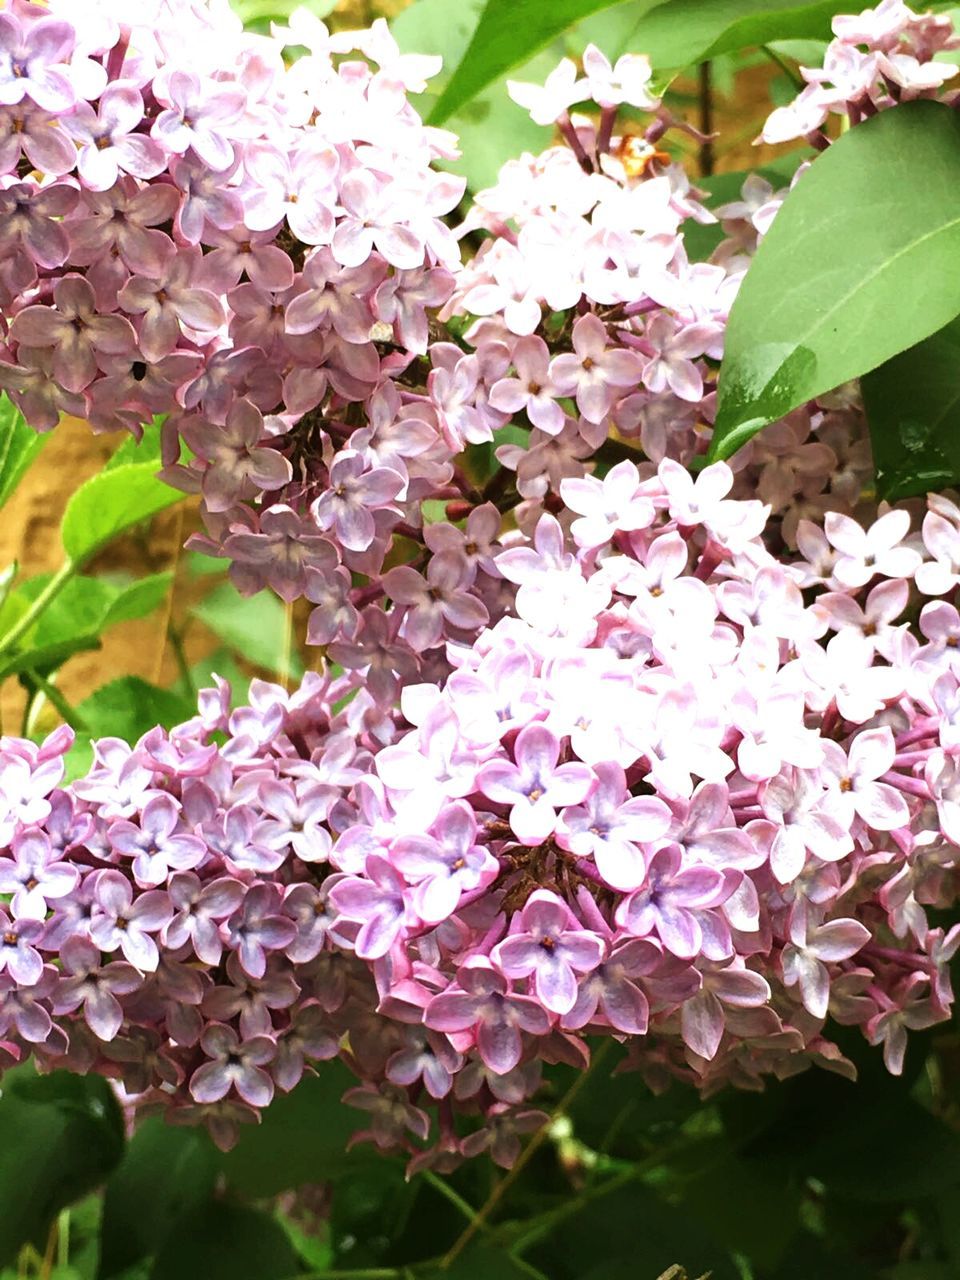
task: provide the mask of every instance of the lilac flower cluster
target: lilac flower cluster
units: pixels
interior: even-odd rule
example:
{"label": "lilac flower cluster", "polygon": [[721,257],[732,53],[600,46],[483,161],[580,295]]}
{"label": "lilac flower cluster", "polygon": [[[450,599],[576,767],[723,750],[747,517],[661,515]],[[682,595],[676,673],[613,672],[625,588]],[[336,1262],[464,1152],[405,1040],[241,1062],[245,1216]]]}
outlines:
{"label": "lilac flower cluster", "polygon": [[[133,744],[102,740],[88,776],[62,787],[66,730],[37,745],[0,738],[0,1048],[4,1059],[100,1071],[120,1081],[136,1110],[209,1125],[221,1144],[314,1064],[339,1055],[359,1080],[346,1099],[370,1116],[361,1136],[442,1169],[484,1149],[505,1165],[544,1116],[532,1107],[544,1063],[588,1064],[594,1037],[614,1037],[651,1088],[680,1076],[707,1092],[821,1064],[850,1074],[825,1019],[857,1025],[900,1071],[908,1030],[946,1019],[953,999],[947,965],[960,940],[929,912],[954,904],[960,823],[960,616],[948,598],[960,582],[960,509],[935,497],[922,523],[864,500],[871,464],[855,389],[844,388],[761,432],[735,461],[688,474],[708,443],[726,317],[752,253],[784,197],[754,178],[719,215],[727,237],[707,263],[688,259],[683,223],[715,220],[661,141],[678,123],[651,97],[648,60],[629,54],[612,66],[596,48],[513,96],[541,122],[556,122],[563,144],[509,164],[464,218],[460,236],[483,235],[467,262],[445,222],[463,186],[430,166],[455,154],[453,137],[423,125],[407,102],[436,61],[401,55],[384,25],[341,37],[301,12],[269,39],[246,34],[221,3],[91,0],[76,23],[73,4],[12,2],[0,23],[0,308],[6,320],[0,383],[41,430],[71,411],[101,429],[131,429],[165,413],[166,478],[202,498],[206,550],[228,558],[237,585],[312,602],[308,637],[332,663],[293,693],[254,681],[250,705],[233,711],[225,684],[202,693],[196,719]],[[843,31],[901,23],[874,63],[947,47],[947,28],[885,2]],[[643,134],[617,127],[623,103],[652,116]],[[478,460],[491,443],[501,468],[484,481]],[[584,99],[597,104],[595,119],[569,114]]]}
{"label": "lilac flower cluster", "polygon": [[[851,125],[901,101],[939,97],[945,84],[957,75],[957,66],[936,56],[960,46],[949,15],[916,14],[901,0],[881,0],[881,4],[858,15],[837,15],[831,24],[835,38],[825,50],[822,68],[799,68],[806,85],[792,102],[771,112],[760,137],[771,144],[805,137],[820,149],[829,143],[824,127],[830,115],[838,115]],[[956,100],[956,91],[950,91],[948,101]]]}
{"label": "lilac flower cluster", "polygon": [[960,613],[942,598],[921,605],[917,632],[905,618],[912,596],[951,594],[960,579],[960,509],[934,498],[918,537],[906,512],[888,511],[866,528],[842,514],[799,530],[804,556],[786,564],[764,547],[765,505],[731,498],[732,471],[719,463],[694,478],[669,459],[648,479],[624,461],[604,477],[563,480],[560,493],[577,514],[570,536],[546,513],[533,534],[494,550],[498,570],[517,587],[515,610],[470,644],[448,646],[452,673],[444,683],[409,684],[389,713],[362,675],[308,676],[295,694],[254,681],[250,705],[231,712],[225,684],[203,693],[197,718],[168,733],[155,728],[133,746],[105,739],[86,778],[60,787],[67,729],[43,744],[0,739],[0,891],[11,896],[0,922],[0,1034],[5,1058],[105,1072],[122,1083],[137,1110],[208,1123],[221,1143],[314,1064],[339,1054],[359,1078],[346,1100],[370,1114],[362,1137],[442,1168],[485,1148],[507,1165],[542,1114],[530,1108],[544,1061],[587,1065],[594,1037],[614,1037],[651,1088],[676,1075],[709,1092],[729,1083],[750,1087],[816,1063],[850,1075],[854,1069],[827,1035],[826,1018],[857,1026],[899,1072],[908,1030],[946,1020],[953,1000],[948,963],[960,942],[960,924],[945,933],[928,914],[956,900],[960,833]]}

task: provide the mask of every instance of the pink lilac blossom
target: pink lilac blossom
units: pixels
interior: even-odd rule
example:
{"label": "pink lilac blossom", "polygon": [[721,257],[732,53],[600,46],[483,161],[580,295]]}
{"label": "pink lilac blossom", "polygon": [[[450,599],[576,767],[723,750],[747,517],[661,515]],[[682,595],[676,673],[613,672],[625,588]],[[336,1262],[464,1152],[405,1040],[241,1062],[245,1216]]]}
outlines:
{"label": "pink lilac blossom", "polygon": [[[226,685],[203,692],[198,717],[168,732],[153,729],[132,746],[104,739],[86,778],[61,785],[68,730],[42,744],[0,739],[4,805],[1,884],[12,897],[0,921],[0,1024],[7,1055],[103,1072],[124,1082],[132,1107],[208,1123],[220,1143],[234,1139],[238,1107],[253,1114],[336,1055],[358,1077],[346,1100],[371,1116],[359,1136],[407,1153],[414,1168],[487,1150],[507,1164],[530,1126],[541,1061],[587,1061],[599,1036],[621,1042],[625,1066],[659,1087],[665,1070],[705,1090],[824,1064],[849,1076],[854,1068],[829,1041],[829,1018],[858,1025],[899,1072],[909,1031],[950,1017],[949,942],[928,916],[957,898],[960,744],[946,708],[960,701],[960,679],[921,644],[874,646],[850,624],[845,607],[898,582],[879,567],[859,586],[830,579],[799,598],[767,543],[762,503],[726,497],[733,475],[720,463],[685,485],[667,461],[651,476],[621,468],[616,508],[582,541],[545,514],[536,538],[489,545],[528,586],[557,573],[605,583],[575,627],[557,629],[533,592],[468,642],[450,643],[445,678],[377,690],[359,671],[308,676],[294,693],[254,680],[250,705],[231,711]],[[843,699],[823,688],[812,659],[848,636],[858,641],[860,691]],[[696,646],[700,697],[692,697],[686,651],[658,640],[677,621],[691,625],[684,581],[706,602]],[[627,573],[680,555],[669,592]],[[756,737],[756,708],[783,726],[775,741]],[[931,601],[922,612],[926,634],[936,637],[944,602]],[[805,735],[816,749],[786,760],[780,743]],[[789,603],[798,650],[768,596]],[[910,570],[906,564],[882,538],[888,571]],[[668,729],[671,706],[683,731]]]}
{"label": "pink lilac blossom", "polygon": [[[650,96],[650,64],[638,54],[610,63],[596,48],[512,96],[559,130],[563,143],[510,163],[450,231],[464,183],[431,167],[456,155],[453,137],[424,125],[406,100],[436,63],[400,55],[385,26],[336,36],[305,12],[267,39],[190,0],[164,5],[150,28],[106,23],[79,55],[68,0],[52,0],[47,17],[17,0],[0,22],[1,124],[0,306],[11,321],[0,355],[0,383],[37,429],[52,429],[61,410],[133,432],[163,415],[164,478],[201,499],[206,531],[192,545],[228,560],[236,585],[314,603],[309,636],[333,665],[292,692],[254,681],[248,706],[231,711],[229,687],[202,691],[195,719],[128,744],[100,741],[88,776],[61,786],[67,731],[43,744],[0,738],[0,1020],[4,1057],[99,1070],[124,1083],[133,1107],[208,1125],[219,1143],[322,1061],[339,1055],[359,1080],[345,1100],[370,1116],[358,1137],[407,1152],[414,1170],[484,1151],[508,1165],[544,1116],[531,1108],[543,1061],[589,1062],[594,1037],[612,1036],[652,1088],[668,1073],[712,1090],[818,1064],[851,1074],[825,1019],[857,1023],[899,1071],[909,1029],[947,1019],[954,937],[930,926],[929,910],[954,904],[960,809],[960,691],[949,602],[927,603],[914,635],[910,599],[945,596],[960,582],[960,510],[935,496],[918,535],[906,514],[865,503],[871,461],[855,390],[839,390],[760,433],[729,466],[687,471],[708,445],[725,322],[750,258],[784,195],[753,183],[718,215],[728,236],[706,264],[689,260],[683,225],[715,219],[658,142],[678,122]],[[844,47],[810,83],[800,114],[861,113],[937,87],[952,29],[886,3],[835,28]],[[621,103],[653,115],[642,136],[616,132]],[[463,262],[459,241],[481,228],[482,247]],[[501,467],[483,481],[477,461],[493,452]],[[592,97],[600,120],[568,113]],[[41,175],[19,177],[20,146]]]}

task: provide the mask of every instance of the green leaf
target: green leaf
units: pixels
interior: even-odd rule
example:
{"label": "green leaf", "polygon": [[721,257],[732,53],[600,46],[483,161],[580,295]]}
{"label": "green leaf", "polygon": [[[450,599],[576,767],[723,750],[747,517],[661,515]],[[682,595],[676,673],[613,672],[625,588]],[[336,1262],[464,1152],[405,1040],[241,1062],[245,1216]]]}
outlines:
{"label": "green leaf", "polygon": [[239,1205],[217,1200],[209,1200],[176,1220],[157,1256],[149,1280],[290,1280],[299,1270],[296,1254],[281,1226],[268,1214]]}
{"label": "green leaf", "polygon": [[333,1180],[374,1161],[382,1163],[388,1158],[361,1147],[347,1153],[346,1145],[356,1129],[358,1113],[340,1100],[344,1091],[357,1083],[346,1067],[336,1060],[322,1064],[318,1076],[306,1076],[290,1094],[276,1097],[257,1126],[242,1126],[237,1144],[220,1157],[220,1166],[229,1184],[239,1192],[254,1197],[267,1197],[309,1182]]}
{"label": "green leaf", "polygon": [[61,535],[65,551],[72,562],[79,564],[87,560],[118,535],[181,500],[183,495],[156,478],[154,463],[123,464],[95,475],[74,492],[67,505],[61,524]]}
{"label": "green leaf", "polygon": [[110,471],[120,466],[135,463],[139,464],[152,463],[157,470],[162,466],[161,447],[161,429],[164,418],[158,415],[152,423],[144,428],[140,441],[129,435],[119,446],[106,462],[101,471]]}
{"label": "green leaf", "polygon": [[861,385],[871,435],[878,493],[886,499],[894,500],[952,486],[960,480],[960,319],[955,319],[940,331],[864,376]]}
{"label": "green leaf", "polygon": [[[582,18],[612,6],[617,0],[554,0],[549,5],[540,0],[488,0],[465,53],[429,117],[430,124],[442,124],[496,79],[525,61]],[[635,0],[634,5],[638,16],[651,5],[651,0]]]}
{"label": "green leaf", "polygon": [[99,1185],[120,1159],[123,1149],[123,1120],[115,1097],[107,1081],[94,1075],[79,1077],[60,1070],[39,1078],[24,1068],[6,1075],[0,1107],[0,1266],[13,1260],[24,1242],[45,1243],[50,1223],[61,1209]]}
{"label": "green leaf", "polygon": [[[54,597],[14,651],[0,661],[0,678],[29,669],[45,674],[59,666],[75,653],[100,647],[99,634],[113,624],[146,616],[160,605],[170,586],[172,573],[163,572],[139,579],[116,582],[106,577],[77,576],[68,580],[58,595]],[[49,583],[52,575],[44,574],[26,580],[9,596],[10,622],[22,615]]]}
{"label": "green leaf", "polygon": [[163,571],[155,574],[148,575],[116,587],[117,594],[107,610],[101,625],[101,629],[122,622],[146,617],[161,605],[165,599],[173,579],[173,571]]}
{"label": "green leaf", "polygon": [[82,701],[76,708],[93,738],[115,736],[133,742],[155,725],[170,728],[194,715],[196,707],[193,701],[156,686],[136,676],[125,676],[106,684]]}
{"label": "green leaf", "polygon": [[128,1146],[123,1159],[106,1185],[101,1233],[99,1280],[107,1280],[160,1249],[176,1219],[208,1200],[216,1178],[216,1153],[204,1131],[169,1126],[156,1117],[140,1125]]}
{"label": "green leaf", "polygon": [[[285,660],[287,619],[283,604],[272,592],[262,591],[251,597],[242,597],[230,583],[223,583],[190,611],[241,657],[273,673],[281,673]],[[304,670],[302,662],[294,651],[290,656],[290,675],[300,679]]]}
{"label": "green leaf", "polygon": [[307,8],[319,18],[324,18],[336,8],[337,0],[231,0],[231,6],[245,24],[267,20],[284,21],[298,8]]}
{"label": "green leaf", "polygon": [[947,266],[960,255],[960,212],[955,195],[960,186],[960,118],[944,104],[918,100],[886,111],[852,129],[818,157],[788,197],[758,251],[734,303],[726,332],[716,427],[710,457],[727,458],[761,428],[805,402],[867,372],[944,326],[960,312],[960,274]]}
{"label": "green leaf", "polygon": [[678,69],[736,50],[781,40],[829,38],[831,34],[831,19],[838,9],[837,0],[817,0],[803,5],[794,0],[666,0],[641,17],[633,38],[633,48],[648,54],[655,69]]}
{"label": "green leaf", "polygon": [[8,501],[22,477],[42,448],[48,436],[39,434],[26,424],[20,411],[5,394],[0,393],[0,508]]}

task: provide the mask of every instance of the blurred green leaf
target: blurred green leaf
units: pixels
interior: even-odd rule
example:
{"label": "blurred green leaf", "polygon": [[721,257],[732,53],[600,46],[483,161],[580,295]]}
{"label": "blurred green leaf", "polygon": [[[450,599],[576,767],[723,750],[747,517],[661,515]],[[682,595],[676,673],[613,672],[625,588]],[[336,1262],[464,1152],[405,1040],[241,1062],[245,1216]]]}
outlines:
{"label": "blurred green leaf", "polygon": [[20,411],[5,394],[0,393],[0,508],[7,502],[16,489],[22,477],[45,444],[48,436],[39,434],[26,424]]}
{"label": "blurred green leaf", "polygon": [[169,1126],[156,1117],[141,1124],[106,1186],[102,1224],[99,1280],[109,1280],[162,1247],[174,1223],[182,1216],[208,1200],[216,1178],[216,1153],[205,1131]]}
{"label": "blurred green leaf", "polygon": [[353,1075],[337,1060],[321,1064],[318,1076],[306,1076],[290,1094],[276,1097],[257,1126],[242,1126],[236,1147],[220,1156],[220,1167],[231,1187],[244,1194],[263,1198],[313,1181],[335,1180],[365,1164],[387,1161],[387,1157],[363,1146],[347,1153],[346,1146],[357,1127],[358,1113],[340,1100],[344,1091],[357,1083]]}
{"label": "blurred green leaf", "polygon": [[196,708],[193,701],[135,676],[124,676],[104,685],[77,705],[77,710],[93,738],[115,736],[132,743],[155,725],[170,728],[195,714]]}
{"label": "blurred green leaf", "polygon": [[[242,658],[273,673],[281,673],[286,659],[286,641],[287,619],[283,604],[272,592],[262,591],[251,597],[243,597],[230,583],[224,583],[211,592],[204,600],[192,608],[191,613],[206,625]],[[290,673],[295,679],[303,676],[304,666],[298,654],[294,651],[290,656]]]}
{"label": "blurred green leaf", "polygon": [[271,20],[279,22],[285,21],[297,8],[306,8],[320,18],[324,18],[332,12],[337,4],[337,0],[230,0],[231,6],[245,24]]}
{"label": "blurred green leaf", "polygon": [[155,465],[149,462],[124,464],[98,474],[86,481],[69,499],[61,524],[61,535],[65,551],[72,562],[79,564],[87,560],[115,537],[181,500],[184,496],[155,478]]}
{"label": "blurred green leaf", "polygon": [[60,1070],[42,1077],[22,1068],[5,1076],[0,1114],[0,1266],[12,1261],[25,1241],[44,1244],[51,1221],[61,1209],[99,1185],[121,1158],[124,1142],[122,1116],[109,1082],[95,1075],[79,1077]]}
{"label": "blurred green leaf", "polygon": [[635,51],[647,53],[656,69],[681,69],[731,51],[782,40],[830,38],[832,17],[839,11],[837,0],[814,0],[805,4],[793,0],[664,0],[641,17],[633,37]]}
{"label": "blurred green leaf", "polygon": [[752,262],[732,308],[727,328],[711,457],[729,457],[761,428],[803,403],[869,371],[938,330],[960,312],[960,275],[945,266],[960,256],[960,217],[955,194],[960,185],[960,119],[947,105],[917,100],[884,112],[845,134],[814,162],[786,200]]}
{"label": "blurred green leaf", "polygon": [[209,1200],[176,1219],[157,1255],[149,1280],[290,1280],[299,1270],[296,1254],[281,1226],[267,1213],[225,1201]]}

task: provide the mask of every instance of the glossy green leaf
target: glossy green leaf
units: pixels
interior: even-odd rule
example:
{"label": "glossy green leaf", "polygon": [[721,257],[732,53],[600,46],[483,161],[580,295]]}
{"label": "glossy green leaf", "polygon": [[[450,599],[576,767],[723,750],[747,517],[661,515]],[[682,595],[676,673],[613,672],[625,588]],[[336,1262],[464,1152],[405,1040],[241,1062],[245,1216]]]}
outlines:
{"label": "glossy green leaf", "polygon": [[[464,54],[429,118],[431,124],[442,124],[501,75],[520,65],[581,19],[611,6],[617,0],[553,0],[552,4],[537,0],[487,0],[479,22]],[[632,0],[637,16],[652,6],[650,0]]]}
{"label": "glossy green leaf", "polygon": [[77,711],[86,725],[92,737],[117,736],[132,742],[157,724],[169,728],[195,714],[196,707],[193,701],[134,676],[125,676],[106,684],[82,701],[77,707]]}
{"label": "glossy green leaf", "polygon": [[121,1157],[123,1149],[123,1120],[109,1083],[94,1075],[79,1077],[60,1070],[42,1078],[23,1068],[6,1076],[0,1114],[0,1266],[12,1261],[25,1241],[44,1244],[49,1225],[60,1210],[99,1185]]}
{"label": "glossy green leaf", "polygon": [[151,463],[130,463],[99,473],[84,483],[72,496],[67,505],[61,524],[61,535],[65,551],[73,563],[83,563],[115,537],[181,500],[184,496],[155,477],[156,466]]}
{"label": "glossy green leaf", "polygon": [[955,485],[960,479],[960,319],[956,319],[923,342],[894,357],[862,378],[861,385],[871,436],[878,492],[882,497],[893,500]]}
{"label": "glossy green leaf", "polygon": [[216,1175],[216,1153],[205,1130],[169,1126],[157,1117],[141,1124],[128,1146],[121,1162],[111,1176],[105,1190],[101,1237],[99,1280],[109,1280],[143,1258],[160,1250],[177,1219],[208,1200]]}
{"label": "glossy green leaf", "polygon": [[665,0],[640,18],[633,40],[634,49],[647,53],[655,69],[679,69],[728,52],[781,40],[829,38],[831,19],[838,10],[837,0],[817,0],[804,4],[791,0]]}
{"label": "glossy green leaf", "polygon": [[26,424],[20,411],[5,394],[0,393],[0,508],[6,503],[16,489],[20,480],[42,448],[48,437],[40,434]]}
{"label": "glossy green leaf", "polygon": [[[276,596],[265,590],[251,597],[242,597],[230,583],[223,583],[190,611],[242,657],[272,673],[281,673],[285,659],[287,619],[285,608]],[[290,655],[290,674],[298,679],[305,669],[299,656],[295,652]]]}
{"label": "glossy green leaf", "polygon": [[295,1252],[281,1226],[266,1213],[226,1201],[210,1200],[177,1219],[159,1251],[150,1274],[150,1280],[291,1280],[300,1270]]}
{"label": "glossy green leaf", "polygon": [[805,402],[867,372],[936,331],[960,313],[960,274],[949,265],[960,257],[960,119],[948,106],[919,100],[882,113],[845,134],[812,164],[785,202],[752,263],[732,309],[727,331],[711,457],[729,457],[763,426]]}

